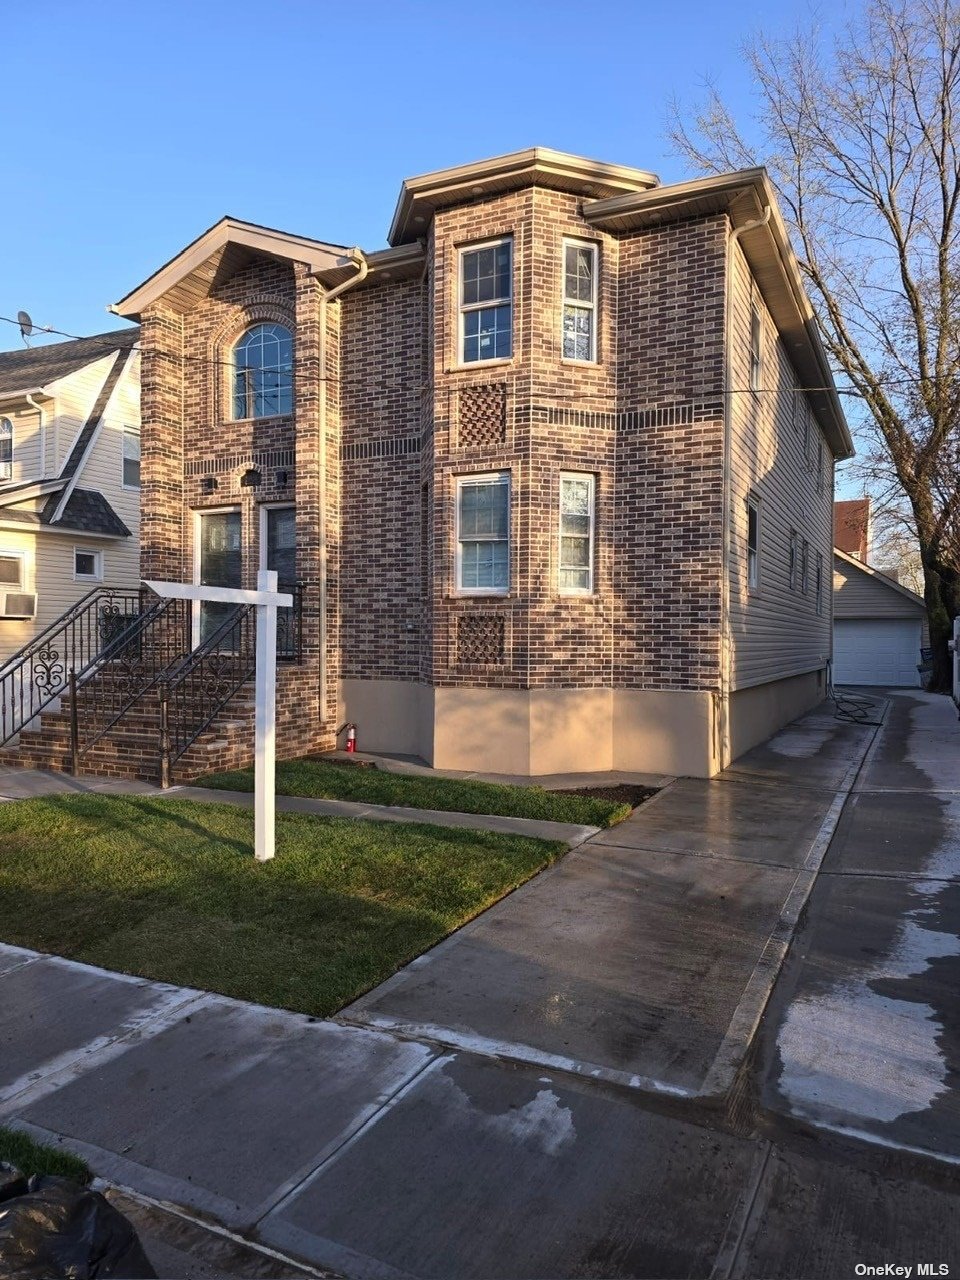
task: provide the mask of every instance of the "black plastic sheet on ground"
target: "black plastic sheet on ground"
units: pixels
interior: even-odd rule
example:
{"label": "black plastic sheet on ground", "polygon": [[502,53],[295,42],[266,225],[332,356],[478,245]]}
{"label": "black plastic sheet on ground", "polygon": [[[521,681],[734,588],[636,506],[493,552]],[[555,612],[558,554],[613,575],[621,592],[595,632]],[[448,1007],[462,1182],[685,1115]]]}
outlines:
{"label": "black plastic sheet on ground", "polygon": [[0,1164],[0,1278],[9,1280],[155,1280],[155,1274],[129,1221],[99,1193],[89,1190],[66,1178],[54,1176],[24,1177],[9,1165]]}

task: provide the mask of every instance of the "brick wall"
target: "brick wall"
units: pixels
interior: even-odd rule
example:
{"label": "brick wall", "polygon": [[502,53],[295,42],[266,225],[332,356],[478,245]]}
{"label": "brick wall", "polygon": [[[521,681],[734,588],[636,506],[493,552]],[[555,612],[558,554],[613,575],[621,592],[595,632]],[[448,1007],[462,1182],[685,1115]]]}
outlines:
{"label": "brick wall", "polygon": [[[144,318],[144,564],[168,576],[192,576],[194,510],[239,504],[244,519],[244,579],[252,582],[259,560],[259,507],[265,500],[297,503],[298,571],[308,599],[305,665],[281,676],[281,731],[305,750],[332,743],[337,678],[423,680],[442,686],[513,688],[637,687],[655,689],[716,688],[719,678],[719,598],[725,218],[716,217],[619,237],[598,233],[579,216],[576,196],[529,188],[438,212],[430,229],[423,280],[375,280],[326,308],[326,334],[321,334],[320,287],[302,265],[260,260],[243,266],[184,317],[155,306]],[[514,247],[514,353],[510,362],[457,366],[457,253],[461,245],[511,235]],[[507,470],[511,477],[511,587],[506,597],[460,597],[454,589],[455,483],[458,475]],[[224,359],[248,323],[280,319],[296,331],[295,415],[251,424],[231,422]],[[588,598],[561,596],[557,587],[559,484],[564,469],[596,476],[595,593]],[[562,241],[565,236],[587,240],[599,248],[598,361],[588,366],[562,360]],[[241,490],[238,476],[252,464],[264,475],[258,491]],[[322,396],[326,395],[327,438],[318,438]],[[325,559],[326,629],[319,613]],[[203,494],[202,478],[213,474],[220,487]],[[326,342],[326,382],[321,382],[320,341]],[[325,706],[319,705],[323,635]]]}

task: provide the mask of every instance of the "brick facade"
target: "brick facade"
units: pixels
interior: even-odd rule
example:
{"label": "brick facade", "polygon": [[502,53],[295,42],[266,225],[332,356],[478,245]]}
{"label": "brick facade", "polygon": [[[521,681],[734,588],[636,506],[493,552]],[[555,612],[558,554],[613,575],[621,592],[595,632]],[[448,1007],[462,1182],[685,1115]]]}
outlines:
{"label": "brick facade", "polygon": [[[454,170],[405,183],[392,250],[354,261],[338,250],[240,223],[222,234],[207,262],[129,296],[143,326],[143,576],[193,580],[197,513],[230,506],[241,512],[244,583],[253,584],[260,561],[261,507],[270,503],[295,505],[297,573],[305,598],[303,661],[280,671],[278,751],[282,757],[333,747],[340,719],[361,718],[360,735],[384,750],[409,750],[450,767],[529,770],[622,767],[710,773],[728,758],[719,704],[730,698],[724,584],[740,529],[738,509],[725,535],[724,492],[742,501],[725,465],[748,428],[728,408],[732,323],[742,326],[742,269],[731,292],[731,195],[679,207],[676,215],[633,218],[596,210],[625,190],[642,201],[656,178],[553,153],[530,152],[480,166],[482,181],[470,188]],[[510,484],[509,591],[471,596],[455,588],[457,478],[507,472]],[[459,253],[464,247],[501,237],[512,243],[512,353],[509,359],[463,364],[459,352]],[[234,422],[230,386],[231,349],[248,326],[280,322],[294,335],[294,406],[290,416]],[[589,595],[562,594],[559,587],[560,473],[573,471],[594,476],[594,588]],[[566,238],[595,246],[598,269],[595,361],[577,362],[563,358],[563,246]],[[768,425],[754,414],[751,456],[774,459],[761,478],[773,501],[781,484],[773,414]],[[219,762],[236,763],[250,754],[249,734],[238,731],[207,745]],[[787,393],[794,375],[783,340],[774,334],[780,378]],[[656,746],[670,735],[698,739],[692,748]],[[517,179],[515,162],[530,157],[530,178]],[[749,634],[751,613],[746,605],[736,624]],[[255,487],[239,483],[249,469],[260,473]],[[574,744],[593,735],[600,754]]]}

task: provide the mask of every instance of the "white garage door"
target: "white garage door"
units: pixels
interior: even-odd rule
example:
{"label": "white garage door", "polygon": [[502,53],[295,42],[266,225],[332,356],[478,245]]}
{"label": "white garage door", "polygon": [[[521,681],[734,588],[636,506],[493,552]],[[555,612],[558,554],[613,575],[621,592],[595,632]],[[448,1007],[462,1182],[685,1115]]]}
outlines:
{"label": "white garage door", "polygon": [[834,623],[833,679],[836,684],[884,685],[906,687],[919,687],[920,681],[917,666],[920,660],[921,622],[911,620],[859,620],[837,619]]}

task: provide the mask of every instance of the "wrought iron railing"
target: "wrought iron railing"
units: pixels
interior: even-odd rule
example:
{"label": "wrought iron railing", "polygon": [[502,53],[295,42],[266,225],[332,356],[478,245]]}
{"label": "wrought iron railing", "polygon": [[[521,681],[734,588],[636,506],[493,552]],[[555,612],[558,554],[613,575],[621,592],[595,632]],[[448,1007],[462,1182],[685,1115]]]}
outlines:
{"label": "wrought iron railing", "polygon": [[0,746],[4,745],[66,690],[71,673],[90,670],[110,647],[129,630],[157,598],[140,588],[94,588],[0,667]]}
{"label": "wrought iron railing", "polygon": [[[183,660],[177,668],[166,673],[160,685],[160,780],[163,787],[170,786],[173,765],[212,723],[239,691],[256,673],[256,607],[243,605]],[[293,606],[277,611],[277,657],[280,662],[302,662],[303,588],[301,584],[278,584],[278,590],[293,595]]]}
{"label": "wrought iron railing", "polygon": [[193,626],[192,603],[185,600],[167,598],[158,600],[154,607],[142,613],[101,652],[95,667],[69,673],[72,771],[78,772],[82,757],[113,728],[128,711],[142,703],[145,696],[156,687],[161,678],[190,652]]}
{"label": "wrought iron railing", "polygon": [[211,723],[256,671],[256,607],[247,605],[240,607],[175,668],[166,673],[160,685],[160,782],[163,787],[170,786],[172,766]]}

